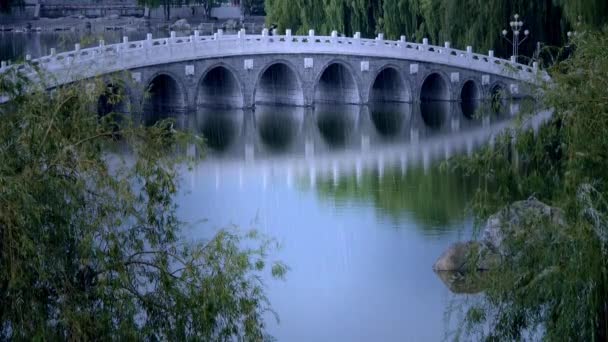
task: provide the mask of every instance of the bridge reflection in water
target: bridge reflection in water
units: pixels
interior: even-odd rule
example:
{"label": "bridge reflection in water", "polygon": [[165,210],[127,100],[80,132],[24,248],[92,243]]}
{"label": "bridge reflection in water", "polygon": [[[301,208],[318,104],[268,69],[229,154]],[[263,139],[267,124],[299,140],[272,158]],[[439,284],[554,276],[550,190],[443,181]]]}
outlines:
{"label": "bridge reflection in water", "polygon": [[[192,148],[190,153],[205,153],[207,158],[192,175],[192,183],[198,177],[208,177],[210,172],[218,179],[218,186],[225,182],[225,178],[236,177],[242,180],[245,173],[250,182],[264,182],[270,177],[290,183],[296,178],[305,178],[314,186],[317,174],[329,172],[338,180],[343,174],[354,173],[358,174],[370,168],[378,170],[396,166],[405,170],[410,165],[421,165],[426,171],[434,161],[445,159],[458,153],[470,153],[479,146],[486,143],[507,126],[520,109],[518,102],[504,103],[498,111],[492,110],[483,102],[454,102],[436,101],[417,104],[401,103],[374,103],[368,106],[326,104],[313,107],[259,105],[253,110],[199,107],[197,112],[175,113],[176,124],[180,127],[203,135],[207,142],[208,151],[196,151]],[[149,123],[160,116],[154,115],[145,120]]]}

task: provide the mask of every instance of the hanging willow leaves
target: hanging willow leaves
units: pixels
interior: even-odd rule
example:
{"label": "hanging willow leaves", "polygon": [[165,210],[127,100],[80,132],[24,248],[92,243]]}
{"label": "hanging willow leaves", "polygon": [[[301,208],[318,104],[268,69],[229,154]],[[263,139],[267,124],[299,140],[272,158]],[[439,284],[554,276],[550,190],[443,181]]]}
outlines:
{"label": "hanging willow leaves", "polygon": [[179,220],[173,198],[179,190],[178,166],[186,162],[194,162],[181,153],[187,146],[203,144],[201,138],[174,130],[172,120],[162,121],[150,127],[137,126],[130,118],[111,111],[101,118],[97,113],[99,103],[105,108],[119,108],[116,104],[123,100],[115,88],[108,92],[104,82],[94,83],[94,87],[76,84],[48,91],[6,72],[0,78],[0,94],[10,95],[11,101],[0,107],[0,282],[0,340],[235,340],[266,340],[264,315],[271,310],[260,278],[264,269],[281,278],[285,272],[284,265],[266,260],[272,242],[254,234],[243,234],[234,229],[223,230],[208,241],[185,243],[180,236],[185,223]]}

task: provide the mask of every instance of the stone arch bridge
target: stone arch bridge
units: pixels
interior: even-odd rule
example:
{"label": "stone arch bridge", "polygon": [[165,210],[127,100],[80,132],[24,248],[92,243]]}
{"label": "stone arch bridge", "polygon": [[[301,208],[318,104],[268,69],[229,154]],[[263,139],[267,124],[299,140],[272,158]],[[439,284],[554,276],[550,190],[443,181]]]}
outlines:
{"label": "stone arch bridge", "polygon": [[[382,33],[376,39],[362,39],[358,33],[353,37],[341,37],[334,31],[331,36],[316,36],[312,29],[307,36],[294,36],[288,29],[283,36],[264,30],[261,35],[247,35],[243,29],[235,35],[225,35],[221,30],[212,36],[201,36],[196,30],[192,36],[178,37],[173,31],[170,37],[155,39],[149,33],[146,40],[130,42],[125,36],[122,43],[105,45],[103,41],[96,47],[83,49],[77,44],[74,50],[60,53],[51,48],[51,55],[32,60],[26,56],[27,63],[14,66],[2,61],[0,73],[15,67],[35,79],[43,76],[50,88],[103,75],[109,83],[115,74],[125,82],[131,105],[138,106],[148,103],[172,107],[193,108],[198,106],[248,108],[260,103],[305,106],[312,106],[318,103],[366,104],[374,102],[464,101],[488,99],[497,94],[513,98],[528,97],[540,81],[548,78],[535,64],[531,67],[495,57],[492,50],[486,55],[473,53],[471,46],[464,51],[451,48],[449,42],[442,46],[429,45],[427,38],[420,44],[407,41],[404,36],[398,41],[384,40]],[[43,71],[42,75],[33,71],[34,65]],[[151,96],[144,96],[147,90]]]}

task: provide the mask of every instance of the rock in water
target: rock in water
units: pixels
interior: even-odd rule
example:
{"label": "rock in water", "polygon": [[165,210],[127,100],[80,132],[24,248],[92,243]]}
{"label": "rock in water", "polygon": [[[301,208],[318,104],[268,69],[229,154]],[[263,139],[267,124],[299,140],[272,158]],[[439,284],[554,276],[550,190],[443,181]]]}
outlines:
{"label": "rock in water", "polygon": [[504,241],[529,232],[525,229],[535,229],[542,221],[557,227],[565,226],[565,217],[562,210],[549,206],[533,198],[523,201],[515,202],[489,217],[483,230],[481,241],[459,242],[449,247],[441,256],[433,266],[434,271],[454,271],[463,272],[469,270],[487,270],[495,268],[504,256],[516,257],[518,251],[506,251]]}
{"label": "rock in water", "polygon": [[482,243],[488,247],[505,255],[503,248],[503,242],[505,238],[509,238],[522,233],[523,228],[535,227],[535,222],[546,222],[555,226],[565,226],[565,217],[562,210],[547,205],[539,201],[536,198],[532,197],[527,200],[515,202],[489,217],[482,232]]}
{"label": "rock in water", "polygon": [[433,270],[438,271],[466,271],[467,261],[470,260],[473,251],[479,248],[479,243],[472,241],[467,242],[462,242],[456,243],[449,247],[439,258],[433,266]]}

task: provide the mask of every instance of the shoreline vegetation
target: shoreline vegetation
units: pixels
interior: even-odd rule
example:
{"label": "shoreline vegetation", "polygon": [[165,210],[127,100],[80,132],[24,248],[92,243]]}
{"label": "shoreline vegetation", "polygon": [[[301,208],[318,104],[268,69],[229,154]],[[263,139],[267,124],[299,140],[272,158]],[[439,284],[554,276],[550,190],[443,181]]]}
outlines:
{"label": "shoreline vegetation", "polygon": [[[480,292],[484,299],[469,308],[457,336],[485,340],[519,340],[538,335],[551,340],[580,340],[603,341],[608,337],[608,165],[608,57],[608,30],[599,31],[587,30],[579,32],[569,48],[574,52],[568,58],[552,66],[550,72],[554,81],[543,90],[543,105],[554,110],[552,119],[537,133],[517,128],[498,137],[493,145],[482,149],[469,157],[458,157],[444,165],[449,172],[457,170],[478,179],[478,187],[472,207],[479,226],[492,214],[477,242],[455,245],[435,266],[440,268],[457,259],[460,272],[453,276],[440,275],[447,282],[457,279],[456,288],[462,292]],[[494,241],[494,254],[482,254],[488,241]],[[533,195],[543,204],[535,199],[518,202]],[[489,260],[492,267],[486,267]]]}
{"label": "shoreline vegetation", "polygon": [[0,106],[0,282],[0,340],[58,339],[79,340],[105,339],[198,340],[269,340],[265,320],[272,311],[261,275],[268,273],[281,280],[288,269],[281,262],[269,260],[269,253],[277,248],[276,243],[254,231],[247,232],[232,228],[223,229],[208,241],[183,242],[180,232],[187,224],[178,218],[174,198],[180,187],[179,165],[202,162],[183,153],[189,145],[205,146],[201,137],[174,130],[172,120],[163,120],[145,128],[113,110],[102,116],[98,115],[98,105],[118,110],[123,95],[118,91],[107,91],[101,79],[93,88],[78,83],[48,91],[8,72],[0,76],[0,93],[10,94],[11,102]]}

